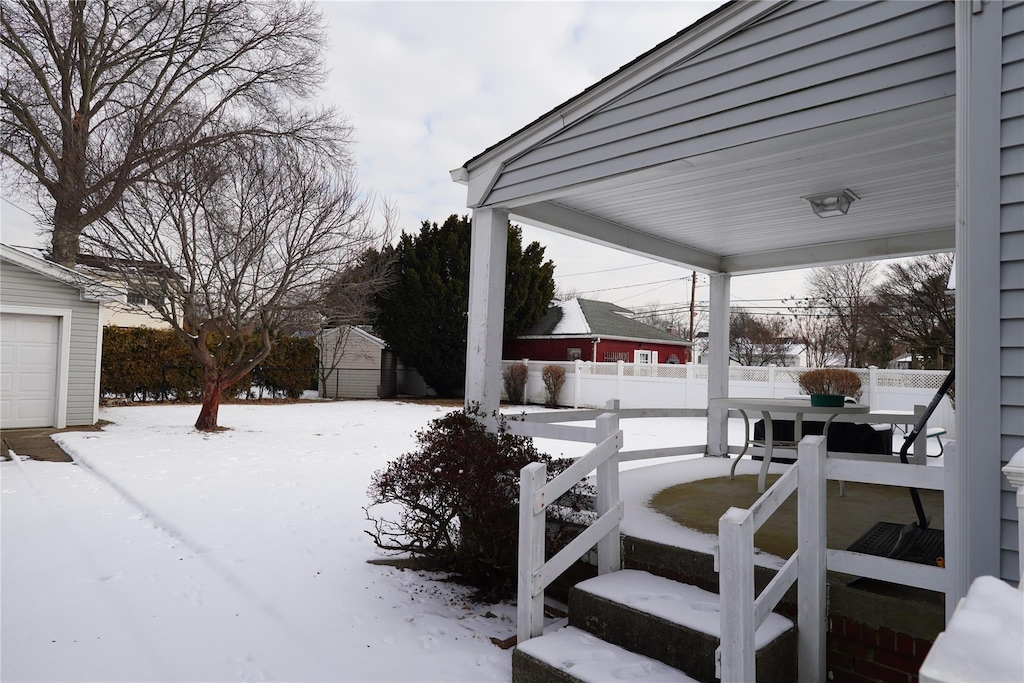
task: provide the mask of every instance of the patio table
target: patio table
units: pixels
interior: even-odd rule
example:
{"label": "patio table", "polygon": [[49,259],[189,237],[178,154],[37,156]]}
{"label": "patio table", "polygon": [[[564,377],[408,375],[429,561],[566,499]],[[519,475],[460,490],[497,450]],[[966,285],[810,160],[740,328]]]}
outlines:
{"label": "patio table", "polygon": [[733,463],[730,472],[730,479],[734,478],[735,468],[751,443],[749,419],[746,411],[759,411],[762,415],[765,425],[765,452],[758,480],[758,493],[764,493],[766,486],[766,478],[775,445],[774,438],[772,413],[794,415],[794,441],[779,442],[779,445],[796,446],[802,438],[802,424],[804,414],[828,415],[822,433],[827,439],[828,427],[838,415],[864,414],[869,412],[870,407],[864,404],[850,403],[835,407],[823,406],[811,406],[809,397],[780,399],[760,398],[718,398],[709,400],[709,407],[730,409],[739,411],[745,422],[745,436],[743,448]]}

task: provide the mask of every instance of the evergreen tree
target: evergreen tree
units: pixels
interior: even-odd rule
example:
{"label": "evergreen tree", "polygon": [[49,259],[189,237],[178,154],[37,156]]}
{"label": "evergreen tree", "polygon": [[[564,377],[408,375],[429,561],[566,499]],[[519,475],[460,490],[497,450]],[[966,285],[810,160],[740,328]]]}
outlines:
{"label": "evergreen tree", "polygon": [[[441,395],[459,395],[463,390],[466,368],[470,259],[471,222],[468,216],[458,216],[453,214],[441,225],[424,220],[418,235],[403,234],[394,251],[393,284],[378,296],[376,328],[402,361],[418,370],[430,386]],[[534,241],[523,250],[521,228],[511,224],[508,233],[503,334],[507,340],[517,336],[537,322],[547,308],[554,293],[554,263],[544,259],[544,247]]]}

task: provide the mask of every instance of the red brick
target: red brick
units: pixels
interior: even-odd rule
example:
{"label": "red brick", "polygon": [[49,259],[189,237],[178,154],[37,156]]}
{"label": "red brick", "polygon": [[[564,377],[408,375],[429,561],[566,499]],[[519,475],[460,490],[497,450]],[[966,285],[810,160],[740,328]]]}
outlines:
{"label": "red brick", "polygon": [[839,651],[850,655],[858,659],[869,659],[871,653],[870,649],[859,643],[849,640],[840,640],[838,643],[838,647]]}
{"label": "red brick", "polygon": [[848,670],[852,670],[854,660],[852,656],[848,654],[836,651],[830,651],[826,653],[827,665],[830,669],[834,667]]}
{"label": "red brick", "polygon": [[907,657],[914,657],[914,639],[909,634],[901,633],[896,634],[896,652],[901,655]]}
{"label": "red brick", "polygon": [[885,683],[909,683],[909,674],[903,671],[898,671],[867,660],[856,660],[854,670],[859,673]]}
{"label": "red brick", "polygon": [[860,640],[860,624],[857,622],[847,617],[844,617],[844,635],[851,640]]}
{"label": "red brick", "polygon": [[829,669],[829,672],[833,674],[832,683],[878,683],[875,681],[858,674],[852,672],[839,669]]}
{"label": "red brick", "polygon": [[909,673],[916,673],[920,667],[920,663],[914,659],[899,656],[899,655],[882,651],[875,651],[874,661],[875,661],[888,667]]}
{"label": "red brick", "polygon": [[921,639],[915,639],[914,655],[917,660],[922,662],[927,655],[933,645],[932,641]]}
{"label": "red brick", "polygon": [[879,630],[878,642],[878,646],[885,651],[896,652],[895,637],[896,634],[889,628],[883,628]]}
{"label": "red brick", "polygon": [[878,643],[878,634],[877,630],[866,626],[862,626],[860,639],[863,644],[873,647],[876,647]]}

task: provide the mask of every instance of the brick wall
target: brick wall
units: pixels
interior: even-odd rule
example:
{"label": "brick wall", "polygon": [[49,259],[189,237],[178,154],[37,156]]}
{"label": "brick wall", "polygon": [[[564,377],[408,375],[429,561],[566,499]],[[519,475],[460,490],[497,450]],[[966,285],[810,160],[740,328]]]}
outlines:
{"label": "brick wall", "polygon": [[876,629],[839,614],[831,614],[828,619],[827,646],[827,670],[832,683],[918,683],[917,672],[932,645],[931,641],[896,632],[884,627]]}

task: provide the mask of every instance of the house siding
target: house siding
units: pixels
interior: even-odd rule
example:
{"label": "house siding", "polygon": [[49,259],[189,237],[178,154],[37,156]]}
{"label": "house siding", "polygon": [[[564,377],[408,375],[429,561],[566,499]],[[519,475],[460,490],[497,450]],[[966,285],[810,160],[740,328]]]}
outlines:
{"label": "house siding", "polygon": [[574,123],[507,163],[484,203],[495,204],[677,160],[702,153],[953,96],[955,92],[954,15],[952,2],[791,2],[743,30],[742,41],[728,38],[668,69],[598,111]]}
{"label": "house siding", "polygon": [[666,363],[671,356],[676,355],[678,363],[687,363],[689,358],[689,347],[647,342],[643,342],[642,348],[638,342],[618,340],[602,340],[598,345],[596,359],[592,358],[594,348],[593,337],[546,339],[518,339],[509,341],[505,346],[504,359],[516,360],[525,358],[531,360],[568,361],[568,348],[578,348],[581,352],[580,360],[604,362],[606,353],[627,353],[628,362],[634,362],[634,353],[638,348],[658,352],[658,363]]}
{"label": "house siding", "polygon": [[[331,398],[378,398],[381,381],[382,355],[383,347],[359,333],[336,329],[325,333],[322,342],[322,352],[325,358],[325,365],[334,368],[329,372],[324,370],[320,385],[321,396]],[[339,341],[339,335],[343,335]]]}
{"label": "house siding", "polygon": [[82,301],[79,289],[66,285],[8,262],[4,262],[0,271],[0,304],[4,307],[24,307],[65,310],[71,310],[69,368],[68,373],[66,422],[68,426],[93,424],[98,397],[97,390],[97,355],[100,351],[99,345],[100,303]]}
{"label": "house siding", "polygon": [[[1001,458],[1004,464],[1024,445],[1024,1],[1016,0],[1002,4],[1002,55],[1000,133],[1000,324],[1001,350],[1000,369],[1001,435]],[[1004,478],[1000,503],[1000,561],[1002,578],[1019,582],[1017,511],[1014,492]]]}

